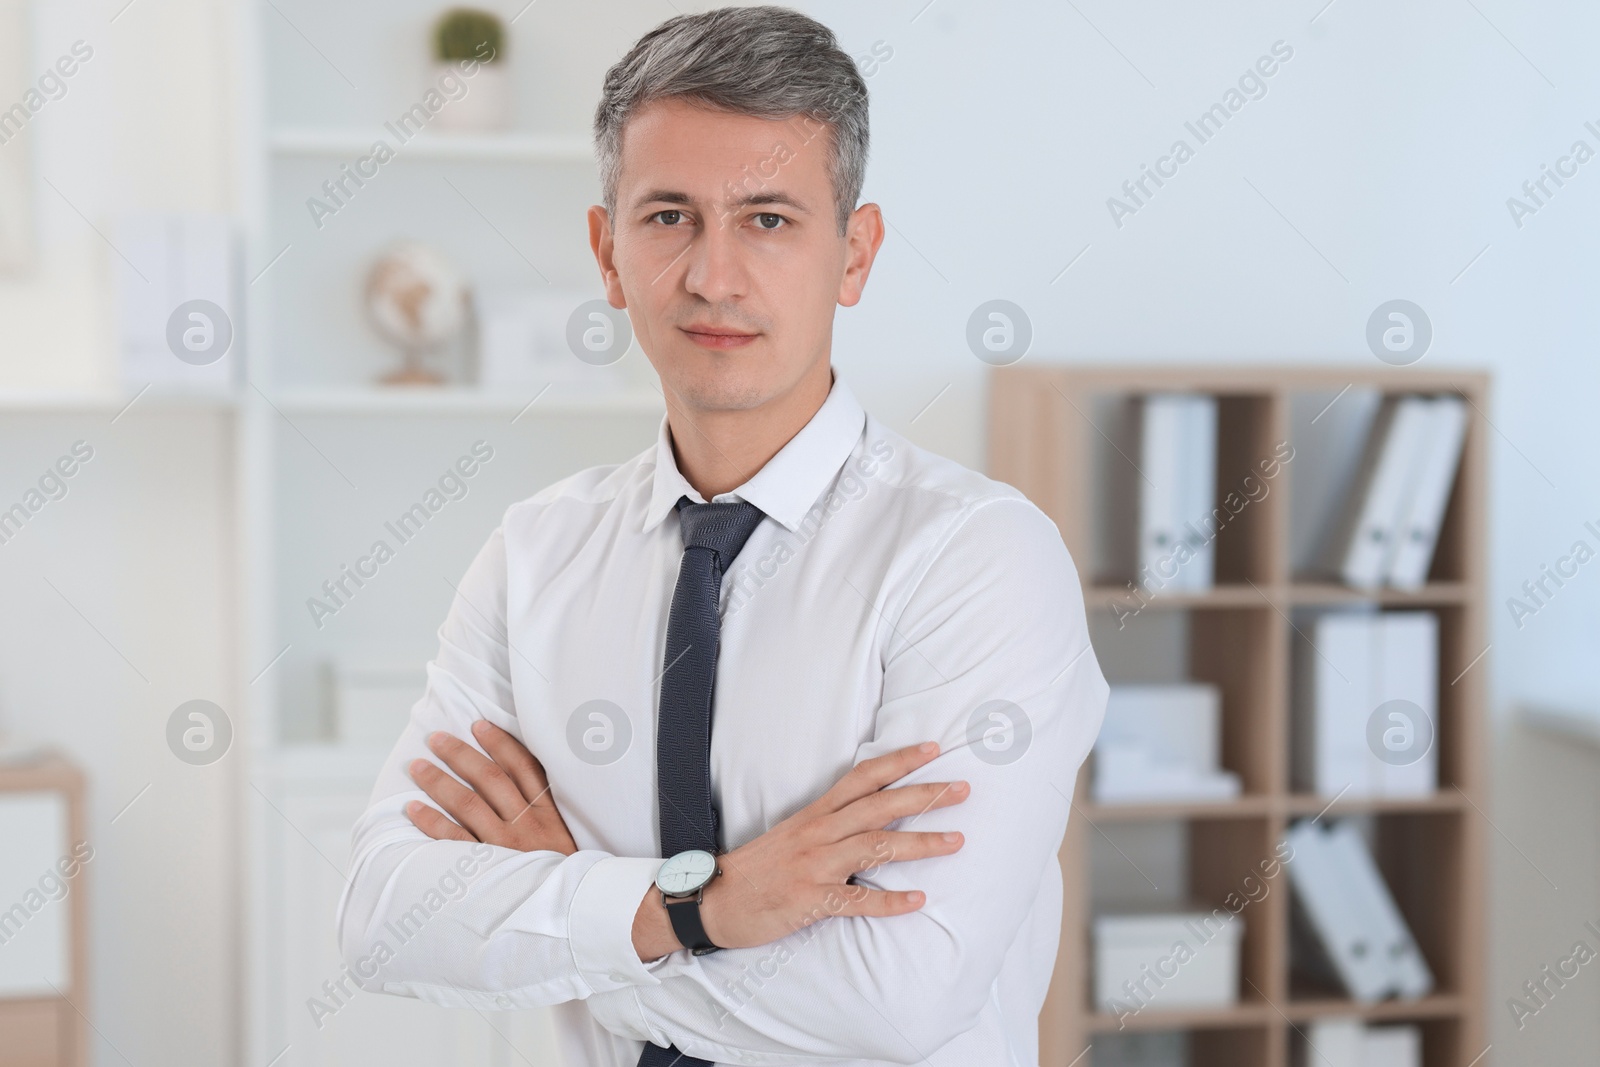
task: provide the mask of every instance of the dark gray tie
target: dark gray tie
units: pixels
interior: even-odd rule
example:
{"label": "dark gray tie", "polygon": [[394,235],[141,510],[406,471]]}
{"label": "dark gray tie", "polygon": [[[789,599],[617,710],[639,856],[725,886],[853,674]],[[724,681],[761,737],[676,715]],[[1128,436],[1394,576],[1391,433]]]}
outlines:
{"label": "dark gray tie", "polygon": [[[677,506],[685,546],[668,620],[656,735],[659,832],[663,857],[694,848],[717,853],[719,817],[710,792],[709,757],[714,686],[720,634],[720,592],[723,576],[764,516],[756,506],[742,502],[693,504],[684,496]],[[710,1063],[647,1042],[639,1067],[710,1067]]]}

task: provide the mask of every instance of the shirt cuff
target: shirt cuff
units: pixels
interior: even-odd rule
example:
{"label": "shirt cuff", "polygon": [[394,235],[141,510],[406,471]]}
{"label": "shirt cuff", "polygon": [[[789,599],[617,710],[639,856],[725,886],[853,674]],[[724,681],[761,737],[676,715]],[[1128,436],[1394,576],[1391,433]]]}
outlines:
{"label": "shirt cuff", "polygon": [[640,985],[658,985],[658,980],[640,959],[632,942],[632,926],[641,901],[664,861],[660,858],[608,857],[594,864],[582,879],[572,897],[568,923],[569,944],[578,973],[595,994]]}

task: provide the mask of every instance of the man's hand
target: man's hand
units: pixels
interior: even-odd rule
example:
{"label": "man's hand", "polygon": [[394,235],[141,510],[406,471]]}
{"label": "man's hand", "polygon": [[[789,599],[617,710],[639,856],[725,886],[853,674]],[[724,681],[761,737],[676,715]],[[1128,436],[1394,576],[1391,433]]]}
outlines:
{"label": "man's hand", "polygon": [[547,778],[541,764],[517,739],[484,719],[473,723],[473,734],[491,759],[449,733],[436,732],[428,737],[428,747],[472,788],[462,784],[428,760],[413,760],[409,769],[414,780],[454,821],[418,800],[406,806],[407,816],[430,838],[482,842],[523,851],[552,851],[571,856],[578,849],[550,794]]}
{"label": "man's hand", "polygon": [[[938,745],[929,741],[862,762],[844,776],[818,800],[749,843],[717,858],[723,873],[706,886],[701,907],[702,922],[712,942],[727,949],[765,945],[828,916],[892,916],[916,911],[925,901],[921,891],[871,890],[848,881],[859,872],[890,862],[948,855],[963,847],[961,833],[886,831],[892,821],[963,802],[971,789],[966,781],[888,787],[938,756]],[[642,907],[662,905],[648,895]]]}
{"label": "man's hand", "polygon": [[[927,742],[865,761],[848,772],[818,800],[744,846],[717,857],[722,873],[705,889],[701,912],[707,935],[725,949],[765,945],[828,916],[893,916],[918,910],[925,901],[922,892],[870,890],[850,881],[856,874],[891,862],[952,854],[963,846],[962,834],[886,831],[888,823],[965,801],[970,791],[966,781],[889,787],[938,756],[938,745]],[[436,732],[427,739],[431,750],[472,787],[465,786],[425,759],[411,763],[412,778],[455,822],[419,801],[407,805],[407,815],[432,839],[475,840],[524,851],[577,852],[577,848],[550,795],[545,772],[535,757],[511,735],[481,719],[472,729],[490,759],[448,733]],[[652,886],[642,898],[633,923],[633,942],[642,960],[654,960],[682,947],[671,928],[659,891]]]}

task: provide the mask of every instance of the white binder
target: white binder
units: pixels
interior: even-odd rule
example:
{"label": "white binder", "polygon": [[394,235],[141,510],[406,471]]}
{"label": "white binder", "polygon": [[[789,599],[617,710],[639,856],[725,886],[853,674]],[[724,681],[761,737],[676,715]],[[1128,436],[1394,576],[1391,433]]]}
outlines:
{"label": "white binder", "polygon": [[1213,396],[1184,396],[1180,464],[1184,472],[1181,484],[1182,520],[1181,534],[1186,537],[1193,556],[1180,572],[1182,587],[1188,590],[1199,591],[1210,589],[1214,582],[1215,536],[1218,531],[1213,513],[1216,502],[1217,402]]}
{"label": "white binder", "polygon": [[[1320,615],[1306,628],[1308,641],[1297,646],[1293,769],[1296,786],[1325,797],[1428,796],[1437,790],[1438,742],[1438,619],[1432,611],[1407,612],[1336,612]],[[1393,758],[1380,758],[1368,729],[1372,716],[1391,700],[1405,700],[1416,707],[1390,710],[1403,717],[1384,724],[1419,748],[1395,750]],[[1414,721],[1420,714],[1427,722]]]}
{"label": "white binder", "polygon": [[1441,524],[1458,468],[1466,431],[1467,413],[1465,400],[1455,396],[1444,396],[1430,400],[1425,438],[1412,491],[1408,494],[1388,575],[1389,585],[1414,590],[1425,583],[1439,536]]}
{"label": "white binder", "polygon": [[1374,428],[1375,439],[1357,483],[1355,520],[1349,524],[1338,565],[1338,574],[1347,585],[1364,589],[1378,588],[1386,579],[1397,538],[1397,530],[1417,469],[1421,446],[1428,432],[1430,417],[1429,402],[1420,396],[1386,400]]}
{"label": "white binder", "polygon": [[1291,829],[1287,838],[1293,849],[1293,860],[1286,864],[1292,888],[1312,932],[1335,978],[1353,999],[1366,1003],[1382,1000],[1391,987],[1389,968],[1378,948],[1378,934],[1368,909],[1356,898],[1355,885],[1342,868],[1344,862],[1321,824],[1303,820]]}
{"label": "white binder", "polygon": [[[1438,708],[1437,685],[1438,655],[1438,617],[1431,611],[1387,612],[1372,617],[1369,682],[1373,685],[1359,727],[1366,743],[1372,793],[1392,797],[1421,797],[1433,794],[1437,787],[1438,744],[1437,739]],[[1411,751],[1402,750],[1389,760],[1380,759],[1372,750],[1372,741],[1367,732],[1367,721],[1383,704],[1400,699],[1415,705],[1428,720],[1427,724],[1396,719],[1384,726],[1396,730],[1397,741],[1410,735]],[[1415,717],[1415,713],[1402,709],[1389,714]],[[1419,747],[1427,740],[1426,750]]]}
{"label": "white binder", "polygon": [[1432,990],[1433,978],[1377,867],[1354,825],[1346,822],[1328,829],[1313,821],[1301,821],[1287,835],[1295,856],[1288,865],[1293,890],[1329,963],[1351,998],[1367,1004],[1393,996],[1416,999]]}
{"label": "white binder", "polygon": [[1366,721],[1376,705],[1370,705],[1374,613],[1343,612],[1322,614],[1310,625],[1306,642],[1298,642],[1295,651],[1296,694],[1295,767],[1296,786],[1330,798],[1341,795],[1352,798],[1376,795],[1382,783],[1371,772],[1375,761],[1367,747]]}
{"label": "white binder", "polygon": [[1171,592],[1183,588],[1184,579],[1174,554],[1181,527],[1182,487],[1185,471],[1179,461],[1179,451],[1184,432],[1184,397],[1176,394],[1152,394],[1144,398],[1141,414],[1140,466],[1142,473],[1139,502],[1139,547],[1138,560],[1141,583],[1151,593]]}
{"label": "white binder", "polygon": [[1433,977],[1369,851],[1353,823],[1345,822],[1333,827],[1327,834],[1337,864],[1362,915],[1362,927],[1371,935],[1386,976],[1383,992],[1408,999],[1424,996],[1433,989]]}

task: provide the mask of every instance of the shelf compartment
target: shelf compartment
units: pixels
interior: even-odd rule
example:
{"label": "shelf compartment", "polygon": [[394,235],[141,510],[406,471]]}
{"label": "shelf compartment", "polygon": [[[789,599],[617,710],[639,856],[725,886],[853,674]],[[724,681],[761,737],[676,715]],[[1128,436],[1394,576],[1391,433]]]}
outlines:
{"label": "shelf compartment", "polygon": [[1342,991],[1291,967],[1288,1014],[1371,1014],[1373,1018],[1423,1017],[1429,1015],[1451,1015],[1465,1010],[1467,992],[1484,965],[1476,946],[1464,942],[1457,933],[1464,914],[1475,911],[1474,895],[1482,891],[1481,885],[1471,884],[1466,873],[1475,862],[1471,857],[1471,813],[1456,809],[1355,815],[1369,826],[1369,847],[1383,879],[1433,976],[1435,989],[1423,998],[1362,1005],[1346,997]]}
{"label": "shelf compartment", "polygon": [[1485,890],[1480,879],[1471,878],[1470,872],[1476,869],[1474,828],[1478,813],[1465,810],[1382,814],[1375,816],[1374,858],[1434,977],[1436,994],[1459,994],[1481,975],[1484,962],[1475,944],[1460,938],[1458,932],[1465,916],[1482,913],[1474,898]]}
{"label": "shelf compartment", "polygon": [[[1112,684],[1156,684],[1192,681],[1215,684],[1221,692],[1221,761],[1223,768],[1239,775],[1244,796],[1262,795],[1280,788],[1283,773],[1277,763],[1280,744],[1276,727],[1263,729],[1260,725],[1281,719],[1278,706],[1282,686],[1275,643],[1283,641],[1278,616],[1259,596],[1252,605],[1237,607],[1192,609],[1184,612],[1143,611],[1133,616],[1103,607],[1089,612],[1090,635],[1102,671]],[[1236,649],[1255,649],[1256,656],[1233,655]]]}
{"label": "shelf compartment", "polygon": [[1283,628],[1276,611],[1268,607],[1192,613],[1188,639],[1188,672],[1193,679],[1218,686],[1222,694],[1222,764],[1240,775],[1245,795],[1279,792],[1283,788],[1282,743],[1282,694],[1285,689],[1282,648]]}
{"label": "shelf compartment", "polygon": [[[1162,1007],[1160,989],[1148,994],[1143,1006],[1134,998],[1117,997],[1133,1011],[1124,1016],[1131,1027],[1178,1029],[1201,1025],[1227,1026],[1270,1018],[1268,998],[1274,988],[1275,933],[1288,893],[1286,867],[1276,859],[1274,823],[1264,816],[1251,819],[1199,819],[1170,826],[1131,827],[1126,824],[1087,831],[1098,839],[1089,852],[1096,869],[1088,913],[1138,911],[1215,912],[1224,924],[1242,923],[1236,1004],[1200,1009]],[[1093,981],[1083,985],[1084,1013],[1117,1030],[1118,1013],[1100,1011],[1094,1000]],[[1094,941],[1087,927],[1079,936],[1064,938],[1063,949],[1086,961],[1094,959]],[[1162,867],[1150,865],[1159,855],[1151,850],[1165,842],[1175,861]]]}
{"label": "shelf compartment", "polygon": [[1329,580],[1343,546],[1334,540],[1347,533],[1352,510],[1360,506],[1362,462],[1374,444],[1373,436],[1378,414],[1385,400],[1419,394],[1460,396],[1469,404],[1461,464],[1452,483],[1428,575],[1428,582],[1443,585],[1461,584],[1469,574],[1468,560],[1481,546],[1474,542],[1470,516],[1481,513],[1481,461],[1486,425],[1481,416],[1484,383],[1465,376],[1459,381],[1351,382],[1317,391],[1293,390],[1287,396],[1296,460],[1290,464],[1295,500],[1289,516],[1290,569],[1308,585]]}
{"label": "shelf compartment", "polygon": [[[1248,589],[1248,582],[1267,583],[1278,568],[1274,536],[1280,504],[1275,489],[1285,469],[1274,453],[1280,438],[1273,396],[1269,394],[1214,394],[1218,408],[1214,497],[1207,512],[1188,517],[1213,537],[1215,584]],[[1128,581],[1138,581],[1139,494],[1147,479],[1140,461],[1140,397],[1166,389],[1157,387],[1146,390],[1089,393],[1073,399],[1061,394],[1065,431],[1086,445],[1085,469],[1078,474],[1101,504],[1080,519],[1088,543],[1075,549],[1092,585],[1124,590]],[[1170,593],[1175,599],[1197,595],[1192,593]]]}
{"label": "shelf compartment", "polygon": [[1304,1050],[1309,1026],[1318,1018],[1329,1016],[1355,1017],[1370,1025],[1408,1024],[1417,1027],[1421,1037],[1421,1064],[1425,1067],[1482,1067],[1488,1045],[1468,1046],[1467,1035],[1471,1014],[1464,1005],[1449,998],[1430,998],[1424,1001],[1388,1002],[1380,1005],[1366,1006],[1336,1000],[1317,1003],[1315,1015],[1305,1016],[1303,1007],[1290,1009],[1292,1036],[1290,1043],[1302,1055],[1291,1057],[1289,1063],[1320,1064],[1322,1059]]}

